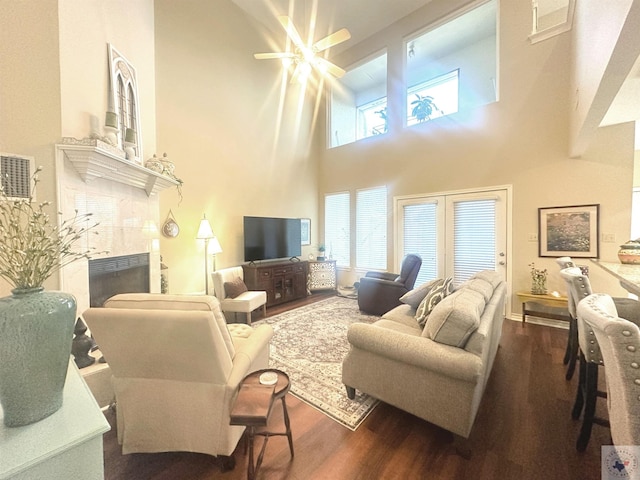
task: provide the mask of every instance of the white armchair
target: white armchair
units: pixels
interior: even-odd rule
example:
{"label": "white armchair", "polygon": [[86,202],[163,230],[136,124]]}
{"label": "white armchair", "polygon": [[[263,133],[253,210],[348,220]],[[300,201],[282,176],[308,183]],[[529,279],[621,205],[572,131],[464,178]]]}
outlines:
{"label": "white armchair", "polygon": [[210,296],[142,294],[120,294],[106,301],[104,308],[89,308],[83,315],[111,369],[116,401],[118,443],[122,445],[123,453],[185,451],[227,456],[233,452],[245,428],[230,425],[230,411],[241,381],[248,373],[268,367],[269,343],[274,331],[267,324],[254,328],[241,324],[228,327],[217,300]]}
{"label": "white armchair", "polygon": [[239,266],[219,270],[212,273],[212,277],[214,286],[214,294],[219,301],[223,312],[242,313],[246,314],[247,325],[251,325],[251,313],[258,308],[262,307],[264,316],[266,312],[267,293],[264,291],[245,290],[237,295],[231,294],[231,286],[244,285],[243,267]]}

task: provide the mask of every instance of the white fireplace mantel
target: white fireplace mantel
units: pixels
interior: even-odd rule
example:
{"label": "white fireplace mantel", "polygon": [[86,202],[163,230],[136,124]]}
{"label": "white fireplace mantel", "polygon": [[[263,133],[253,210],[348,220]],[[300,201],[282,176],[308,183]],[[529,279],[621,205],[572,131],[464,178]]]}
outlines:
{"label": "white fireplace mantel", "polygon": [[88,183],[98,178],[109,180],[142,189],[150,196],[170,187],[178,187],[180,182],[170,177],[153,171],[141,165],[124,158],[124,152],[98,139],[85,139],[79,140],[65,136],[57,147],[72,164],[84,182]]}

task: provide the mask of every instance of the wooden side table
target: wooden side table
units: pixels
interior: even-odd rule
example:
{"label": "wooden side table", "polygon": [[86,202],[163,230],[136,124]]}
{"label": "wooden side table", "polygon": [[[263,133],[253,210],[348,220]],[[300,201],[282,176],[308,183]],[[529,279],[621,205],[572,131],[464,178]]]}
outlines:
{"label": "wooden side table", "polygon": [[[265,369],[251,373],[244,378],[240,385],[241,392],[239,393],[230,415],[230,425],[247,426],[247,439],[249,448],[248,475],[248,480],[254,480],[262,463],[268,439],[272,436],[287,436],[292,459],[294,454],[292,435],[285,397],[290,388],[290,381],[288,375],[280,370],[272,369]],[[267,426],[274,402],[279,399],[282,403],[285,426],[285,432],[274,432],[262,430],[258,431],[257,428]],[[266,372],[274,372],[277,376],[276,385],[264,386],[260,384],[260,376]],[[254,463],[254,444],[256,435],[265,437],[261,450],[256,461]],[[251,392],[247,395],[239,395],[246,392]]]}
{"label": "wooden side table", "polygon": [[[566,297],[547,294],[542,295],[529,292],[517,292],[517,296],[522,303],[522,323],[524,324],[526,320],[526,315],[531,315],[544,318],[567,321],[571,321],[568,311],[568,298]],[[547,307],[546,309],[540,307]]]}

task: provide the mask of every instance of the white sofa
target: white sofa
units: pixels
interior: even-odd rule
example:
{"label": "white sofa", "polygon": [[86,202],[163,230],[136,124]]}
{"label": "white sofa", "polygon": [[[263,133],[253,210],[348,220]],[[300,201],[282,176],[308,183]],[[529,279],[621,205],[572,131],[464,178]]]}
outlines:
{"label": "white sofa", "polygon": [[374,324],[359,323],[351,325],[348,331],[350,350],[343,362],[342,378],[350,398],[354,397],[356,389],[397,407],[465,438],[469,436],[488,380],[499,344],[503,320],[506,286],[495,271],[485,271],[479,273],[442,300],[433,308],[423,330],[415,319],[417,303],[400,305],[388,312]]}
{"label": "white sofa", "polygon": [[108,299],[102,308],[90,308],[82,314],[109,365],[116,402],[118,442],[122,445],[123,453],[185,451],[227,456],[233,452],[245,428],[230,425],[230,412],[241,381],[248,373],[268,367],[269,343],[273,333],[271,326],[265,325],[253,328],[243,324],[227,325],[216,298],[207,296],[144,294],[121,294]]}

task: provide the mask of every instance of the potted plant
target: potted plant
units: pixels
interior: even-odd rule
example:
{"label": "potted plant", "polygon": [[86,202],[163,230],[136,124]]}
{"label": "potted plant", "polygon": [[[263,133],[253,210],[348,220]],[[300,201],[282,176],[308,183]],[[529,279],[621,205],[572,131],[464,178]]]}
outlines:
{"label": "potted plant", "polygon": [[46,212],[50,202],[36,203],[33,197],[38,181],[39,167],[32,177],[33,188],[29,199],[16,199],[11,197],[11,185],[0,189],[0,274],[13,288],[11,297],[0,298],[0,402],[4,411],[4,424],[10,427],[30,424],[49,416],[61,407],[63,390],[69,361],[76,314],[76,302],[74,296],[68,293],[44,291],[43,283],[62,267],[82,258],[88,258],[89,250],[77,252],[71,247],[98,224],[88,225],[90,214],[76,214],[69,220],[54,223]]}
{"label": "potted plant", "polygon": [[317,258],[318,261],[323,261],[325,260],[325,256],[324,255],[326,250],[324,244],[320,244],[318,248],[319,254]]}
{"label": "potted plant", "polygon": [[429,96],[421,96],[420,94],[416,94],[417,99],[410,103],[413,105],[412,111],[412,115],[420,122],[424,121],[429,120],[434,111],[443,113],[435,104],[433,97]]}
{"label": "potted plant", "polygon": [[387,133],[388,131],[388,125],[387,106],[382,109],[374,112],[384,121],[384,123],[382,127],[382,131],[379,131],[379,127],[374,127],[372,132],[375,136],[375,134]]}
{"label": "potted plant", "polygon": [[531,293],[534,294],[543,295],[547,293],[546,282],[548,273],[546,269],[541,269],[535,268],[535,263],[529,264],[531,270],[532,284]]}

